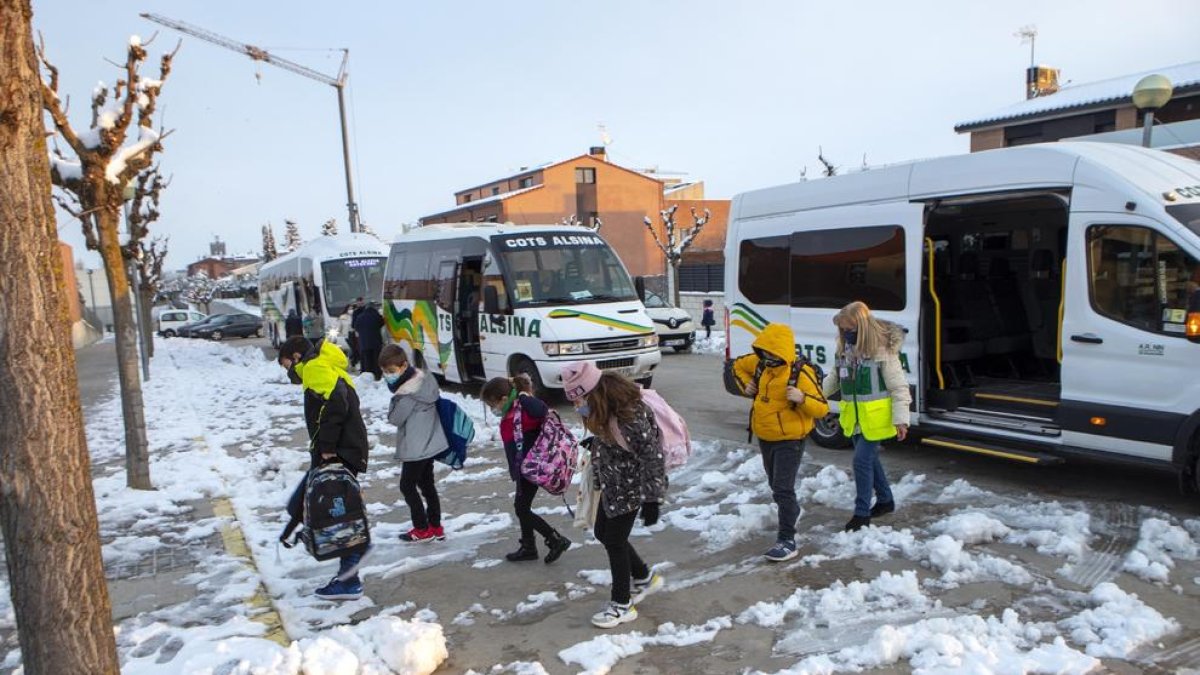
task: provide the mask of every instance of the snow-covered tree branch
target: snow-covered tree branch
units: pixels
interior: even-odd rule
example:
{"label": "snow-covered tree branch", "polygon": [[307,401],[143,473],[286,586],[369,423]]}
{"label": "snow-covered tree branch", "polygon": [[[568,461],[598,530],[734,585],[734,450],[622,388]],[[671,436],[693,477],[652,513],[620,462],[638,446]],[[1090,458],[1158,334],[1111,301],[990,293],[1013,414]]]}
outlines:
{"label": "snow-covered tree branch", "polygon": [[711,217],[710,211],[706,208],[702,217],[692,208],[693,225],[682,233],[675,223],[675,214],[679,205],[674,204],[667,209],[660,211],[660,216],[663,222],[663,237],[656,229],[653,222],[648,216],[644,218],[644,223],[658,248],[663,252],[669,266],[668,275],[668,291],[674,302],[678,304],[677,276],[683,253],[689,248]]}

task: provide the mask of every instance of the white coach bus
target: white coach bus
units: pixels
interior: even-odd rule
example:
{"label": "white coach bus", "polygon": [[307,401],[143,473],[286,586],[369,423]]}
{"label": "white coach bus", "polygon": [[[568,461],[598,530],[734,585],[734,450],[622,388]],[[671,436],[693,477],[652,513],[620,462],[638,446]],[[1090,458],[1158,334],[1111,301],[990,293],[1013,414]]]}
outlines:
{"label": "white coach bus", "polygon": [[[1187,488],[1196,488],[1200,436],[1200,163],[1171,154],[1122,145],[1065,141],[911,163],[744,193],[733,199],[726,251],[729,355],[744,353],[766,322],[785,322],[795,330],[798,351],[829,371],[835,359],[834,313],[850,301],[863,300],[882,318],[901,324],[908,332],[901,356],[914,391],[914,435],[928,445],[1033,463],[1052,463],[1074,454],[1174,467]],[[814,438],[825,446],[842,443],[836,423],[829,418],[819,425]]]}
{"label": "white coach bus", "polygon": [[562,366],[571,361],[592,360],[603,370],[620,373],[649,386],[661,357],[656,333],[623,264],[602,238],[584,227],[488,225],[463,223],[425,226],[397,238],[391,247],[384,288],[384,314],[392,341],[401,344],[415,364],[455,383],[523,373],[529,375],[538,390],[562,387]]}
{"label": "white coach bus", "polygon": [[[371,235],[361,233],[319,237],[308,242],[295,251],[264,264],[259,271],[259,294],[265,333],[277,347],[286,337],[285,321],[293,310],[301,320],[306,338],[328,337],[337,324],[337,320],[354,300],[361,297],[366,301],[381,302],[384,271],[387,258],[387,246]],[[335,339],[343,348],[347,348],[346,336],[334,334]]]}

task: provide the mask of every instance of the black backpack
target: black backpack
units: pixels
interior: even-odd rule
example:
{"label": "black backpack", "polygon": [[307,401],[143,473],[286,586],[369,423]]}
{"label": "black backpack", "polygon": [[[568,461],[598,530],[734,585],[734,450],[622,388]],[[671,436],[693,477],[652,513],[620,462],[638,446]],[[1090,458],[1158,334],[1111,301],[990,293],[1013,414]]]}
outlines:
{"label": "black backpack", "polygon": [[[306,549],[316,560],[322,561],[364,551],[370,545],[370,531],[360,487],[353,473],[340,462],[333,462],[310,470],[289,500],[288,509],[290,520],[279,540],[289,549],[298,541],[303,541]],[[294,530],[302,524],[300,531],[289,541]]]}
{"label": "black backpack", "polygon": [[[821,400],[825,400],[822,391],[823,372],[818,365],[810,361],[806,355],[797,354],[797,358],[792,362],[787,383],[787,387],[795,387],[801,374],[812,382]],[[734,360],[726,361],[723,375],[725,387],[728,392],[735,395],[746,397],[744,392],[733,368]],[[759,358],[752,380],[757,386],[766,367],[763,359]],[[747,425],[748,443],[753,440],[752,426],[751,422],[753,414],[753,401],[757,396],[751,396],[752,402]],[[805,365],[809,365],[815,375],[815,378],[803,370]]]}

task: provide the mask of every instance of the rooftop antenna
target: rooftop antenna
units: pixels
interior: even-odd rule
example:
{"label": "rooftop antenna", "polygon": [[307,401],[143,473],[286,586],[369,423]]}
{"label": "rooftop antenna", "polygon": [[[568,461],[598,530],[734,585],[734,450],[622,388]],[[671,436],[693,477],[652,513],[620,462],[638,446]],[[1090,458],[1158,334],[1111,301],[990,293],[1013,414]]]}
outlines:
{"label": "rooftop antenna", "polygon": [[1035,51],[1035,45],[1038,32],[1036,25],[1032,24],[1028,24],[1018,29],[1012,36],[1020,38],[1022,46],[1027,43],[1030,45],[1030,68],[1036,66]]}

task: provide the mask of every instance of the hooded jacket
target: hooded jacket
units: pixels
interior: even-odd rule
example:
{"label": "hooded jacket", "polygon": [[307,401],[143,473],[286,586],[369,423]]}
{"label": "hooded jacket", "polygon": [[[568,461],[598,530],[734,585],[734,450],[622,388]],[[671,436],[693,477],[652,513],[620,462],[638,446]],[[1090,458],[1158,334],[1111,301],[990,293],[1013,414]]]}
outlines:
{"label": "hooded jacket", "polygon": [[844,434],[850,438],[857,430],[869,441],[885,440],[896,436],[896,426],[910,424],[911,392],[898,354],[905,338],[904,328],[895,323],[879,320],[882,331],[878,353],[865,357],[857,355],[850,349],[837,354],[836,368],[824,377],[823,390],[828,395],[841,390],[840,419]]}
{"label": "hooded jacket", "polygon": [[[771,323],[756,337],[753,348],[772,354],[784,361],[783,365],[764,369],[758,382],[751,410],[751,430],[760,439],[765,441],[802,440],[812,430],[814,419],[825,416],[829,409],[824,397],[816,382],[816,373],[809,364],[803,365],[795,386],[806,394],[804,401],[795,405],[787,399],[787,388],[792,366],[797,359],[794,336],[791,328],[783,324]],[[743,390],[753,381],[760,361],[758,354],[753,352],[735,360],[733,366],[734,372]]]}
{"label": "hooded jacket", "polygon": [[420,461],[431,458],[447,450],[449,446],[435,405],[440,395],[440,390],[434,378],[424,371],[416,369],[415,374],[397,388],[391,400],[388,416],[389,421],[397,427],[395,459],[404,462]]}
{"label": "hooded jacket", "polygon": [[311,444],[312,466],[319,466],[321,454],[334,453],[357,474],[367,468],[369,445],[366,428],[362,418],[359,399],[350,377],[346,371],[348,360],[344,352],[330,341],[320,340],[294,367],[300,376],[304,393],[305,420]]}

